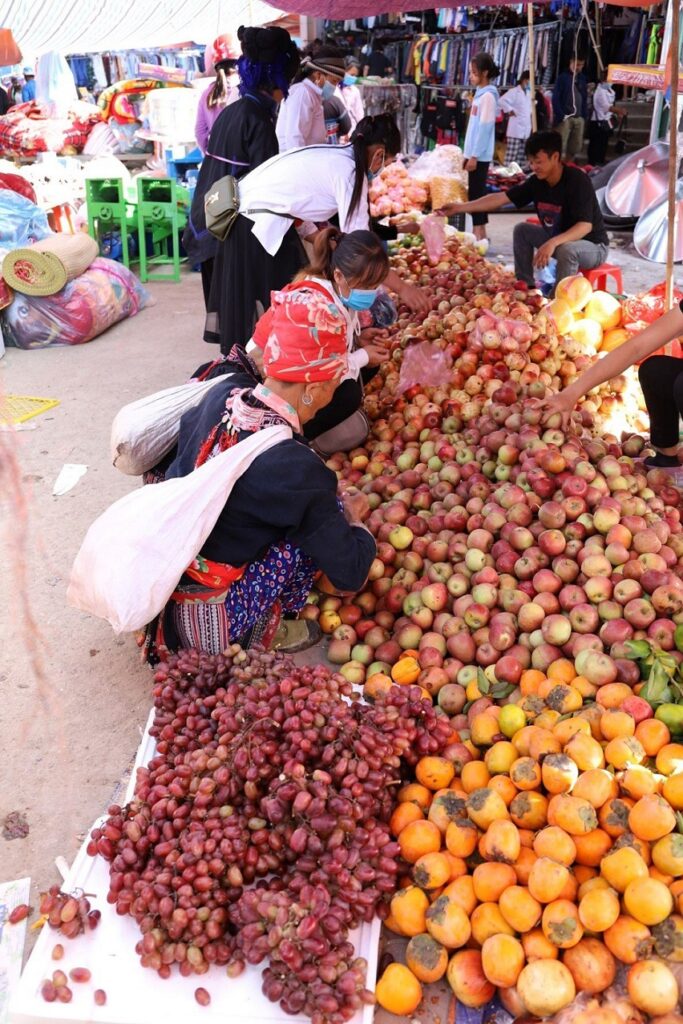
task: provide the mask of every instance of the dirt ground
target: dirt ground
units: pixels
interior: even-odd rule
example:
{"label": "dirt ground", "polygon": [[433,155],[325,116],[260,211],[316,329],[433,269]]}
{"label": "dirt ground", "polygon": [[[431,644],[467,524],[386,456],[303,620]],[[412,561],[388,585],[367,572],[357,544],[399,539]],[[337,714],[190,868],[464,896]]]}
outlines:
{"label": "dirt ground", "polygon": [[[0,623],[0,880],[30,875],[36,892],[59,879],[53,862],[60,854],[70,862],[84,833],[106,809],[134,755],[151,703],[151,677],[131,636],[115,636],[108,624],[72,610],[66,603],[66,587],[73,558],[90,522],[109,504],[138,484],[138,479],[124,477],[110,465],[109,433],[113,415],[126,402],[186,379],[195,367],[216,351],[201,342],[203,307],[199,274],[186,273],[179,284],[150,284],[156,304],[83,347],[24,352],[10,348],[0,363],[0,389],[8,393],[60,399],[60,404],[9,439],[19,462],[21,484],[27,505],[26,548],[22,547],[23,520],[8,493],[0,493],[0,564],[3,568]],[[663,279],[663,269],[615,247],[610,258],[624,267],[625,289],[634,291]],[[495,252],[510,259],[512,226],[520,217],[506,215],[493,218],[490,230]],[[63,463],[85,463],[88,471],[68,494],[53,497],[52,488]],[[25,838],[7,839],[2,836],[2,822],[11,811],[20,811],[28,819],[29,833]],[[25,575],[31,624],[22,610],[22,571]],[[35,665],[42,666],[42,677],[36,678]]]}

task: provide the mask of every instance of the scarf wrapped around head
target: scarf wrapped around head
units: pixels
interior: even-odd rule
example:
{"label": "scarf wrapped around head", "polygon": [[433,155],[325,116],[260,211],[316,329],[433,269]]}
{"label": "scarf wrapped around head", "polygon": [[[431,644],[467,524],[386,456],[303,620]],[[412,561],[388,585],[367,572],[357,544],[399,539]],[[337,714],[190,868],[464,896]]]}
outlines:
{"label": "scarf wrapped around head", "polygon": [[[331,380],[344,374],[348,366],[347,345],[347,322],[332,300],[317,292],[305,289],[273,292],[271,296],[272,307],[263,319],[264,324],[260,331],[255,332],[254,340],[263,347],[264,376],[296,383]],[[268,330],[267,339],[263,338],[264,328]]]}

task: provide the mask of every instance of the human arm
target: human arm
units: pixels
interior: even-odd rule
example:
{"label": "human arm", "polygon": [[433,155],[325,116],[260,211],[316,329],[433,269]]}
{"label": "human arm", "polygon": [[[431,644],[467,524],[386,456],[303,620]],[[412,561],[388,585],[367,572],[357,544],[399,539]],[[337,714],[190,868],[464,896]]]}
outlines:
{"label": "human arm", "polygon": [[571,227],[560,234],[551,237],[542,245],[536,251],[534,257],[534,266],[541,268],[547,266],[550,259],[559,245],[569,242],[578,241],[585,237],[591,232],[593,227],[592,222],[588,221],[579,221]]}
{"label": "human arm", "polygon": [[421,315],[427,315],[431,308],[429,299],[425,290],[405,281],[392,269],[384,281],[385,286],[396,294],[401,302],[405,304],[411,311]]}
{"label": "human arm", "polygon": [[313,119],[314,110],[310,101],[314,99],[303,82],[300,87],[291,89],[287,98],[282,101],[279,112],[276,131],[279,144],[279,151],[283,152],[308,145],[311,140],[310,136],[313,126]]}
{"label": "human arm", "polygon": [[560,412],[565,423],[578,401],[590,391],[611,379],[618,376],[634,363],[639,362],[673,339],[683,334],[683,313],[678,305],[676,306],[643,331],[597,361],[565,389],[544,402],[547,413]]}
{"label": "human arm", "polygon": [[510,201],[506,193],[489,193],[489,194],[468,202],[452,203],[446,205],[436,212],[448,217],[459,214],[485,212],[493,212],[503,207]]}

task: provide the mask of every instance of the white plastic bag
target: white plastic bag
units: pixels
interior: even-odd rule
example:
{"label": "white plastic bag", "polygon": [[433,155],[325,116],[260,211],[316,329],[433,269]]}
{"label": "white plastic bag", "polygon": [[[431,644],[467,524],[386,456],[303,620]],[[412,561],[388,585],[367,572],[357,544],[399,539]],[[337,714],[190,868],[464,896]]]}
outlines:
{"label": "white plastic bag", "polygon": [[109,507],[90,527],[73,564],[67,595],[68,602],[80,610],[109,621],[116,633],[141,629],[162,611],[186,569],[197,555],[214,527],[235,483],[257,457],[275,444],[292,437],[290,427],[279,426],[264,429],[216,456],[184,477],[171,479],[133,491]]}
{"label": "white plastic bag", "polygon": [[220,382],[225,382],[231,375],[222,375],[208,381],[201,382],[193,381],[157,392],[128,404],[118,412],[112,424],[110,450],[113,465],[124,474],[137,476],[149,471],[170,451],[177,439],[182,414],[199,404],[210,389]]}

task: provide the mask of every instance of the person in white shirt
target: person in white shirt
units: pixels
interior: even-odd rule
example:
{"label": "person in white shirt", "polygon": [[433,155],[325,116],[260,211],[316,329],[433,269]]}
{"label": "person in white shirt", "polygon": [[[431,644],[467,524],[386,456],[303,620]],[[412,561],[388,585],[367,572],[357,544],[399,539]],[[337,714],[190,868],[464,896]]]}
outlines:
{"label": "person in white shirt", "polygon": [[525,144],[531,133],[531,111],[530,78],[529,72],[525,70],[520,77],[516,86],[506,92],[499,101],[499,109],[509,115],[506,132],[506,148],[505,161],[507,165],[514,163],[521,164],[525,159]]}
{"label": "person in white shirt", "polygon": [[323,99],[330,99],[334,96],[336,87],[344,76],[344,61],[342,56],[330,56],[324,53],[302,60],[299,73],[286,98],[281,104],[276,127],[279,148],[281,153],[297,148],[327,142],[327,133],[323,104]]}
{"label": "person in white shirt", "polygon": [[343,101],[351,119],[351,129],[352,131],[365,115],[361,94],[357,84],[359,73],[359,64],[357,58],[348,55],[345,59],[345,74],[336,91]]}
{"label": "person in white shirt", "polygon": [[[273,157],[239,180],[239,214],[229,235],[220,245],[216,258],[204,337],[206,341],[220,343],[222,352],[228,352],[234,343],[245,345],[252,335],[256,320],[270,304],[270,291],[283,289],[305,265],[306,259],[300,236],[310,242],[317,233],[317,226],[337,216],[341,232],[369,229],[368,181],[393,159],[400,149],[400,133],[390,114],[364,118],[357,127],[348,146],[319,145],[291,150]],[[405,282],[392,270],[386,284],[412,309],[425,313],[429,310],[429,300],[422,290]]]}
{"label": "person in white shirt", "polygon": [[607,147],[613,126],[613,109],[616,99],[615,92],[606,80],[603,73],[602,79],[598,84],[593,95],[593,108],[588,128],[588,164],[601,166],[605,164]]}

